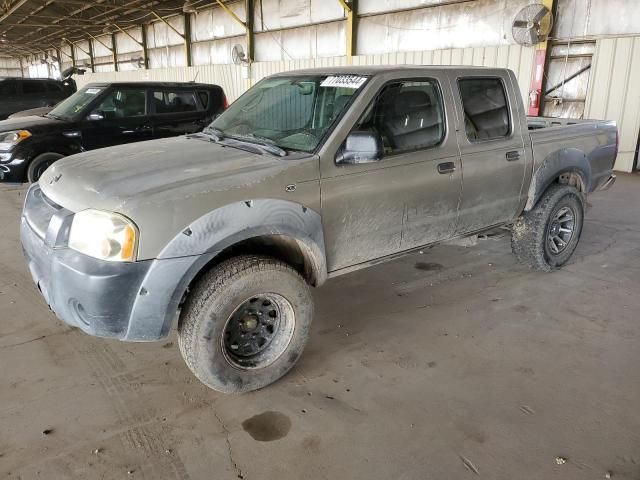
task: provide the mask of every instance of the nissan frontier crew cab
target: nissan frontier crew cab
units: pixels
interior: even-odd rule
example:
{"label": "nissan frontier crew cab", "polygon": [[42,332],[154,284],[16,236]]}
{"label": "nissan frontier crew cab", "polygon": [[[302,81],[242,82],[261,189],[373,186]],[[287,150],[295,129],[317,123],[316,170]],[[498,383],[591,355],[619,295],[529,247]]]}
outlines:
{"label": "nissan frontier crew cab", "polygon": [[89,334],[129,341],[162,340],[177,323],[179,346],[187,365],[205,385],[222,392],[245,392],[267,386],[287,373],[300,357],[309,334],[314,309],[310,287],[320,287],[327,279],[437,243],[503,226],[512,226],[512,250],[520,261],[537,270],[550,271],[564,265],[574,252],[582,231],[586,196],[615,182],[612,168],[617,152],[617,130],[614,122],[578,120],[571,125],[529,127],[515,75],[507,69],[464,67],[390,66],[332,68],[281,73],[259,81],[200,134],[121,146],[74,155],[54,163],[28,191],[21,222],[21,240],[33,279],[57,317]]}

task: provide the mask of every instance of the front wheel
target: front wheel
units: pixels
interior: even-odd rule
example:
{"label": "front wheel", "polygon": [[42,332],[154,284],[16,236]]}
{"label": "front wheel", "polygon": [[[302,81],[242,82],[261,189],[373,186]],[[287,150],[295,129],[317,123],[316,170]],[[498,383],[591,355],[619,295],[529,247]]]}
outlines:
{"label": "front wheel", "polygon": [[38,156],[31,161],[27,170],[27,178],[29,183],[33,183],[37,182],[46,169],[52,164],[64,156],[57,153],[45,153]]}
{"label": "front wheel", "polygon": [[241,393],[259,389],[274,382],[286,374],[295,364],[301,355],[307,340],[313,315],[313,301],[309,287],[299,273],[284,262],[269,257],[251,256],[240,256],[226,261],[206,273],[197,283],[189,295],[181,312],[178,333],[178,343],[185,362],[199,380],[214,390],[226,393]]}
{"label": "front wheel", "polygon": [[584,203],[583,196],[573,187],[565,185],[554,185],[547,190],[532,210],[522,215],[513,226],[512,235],[512,249],[518,260],[534,269],[547,272],[560,267],[567,262],[577,247],[582,231],[584,215]]}

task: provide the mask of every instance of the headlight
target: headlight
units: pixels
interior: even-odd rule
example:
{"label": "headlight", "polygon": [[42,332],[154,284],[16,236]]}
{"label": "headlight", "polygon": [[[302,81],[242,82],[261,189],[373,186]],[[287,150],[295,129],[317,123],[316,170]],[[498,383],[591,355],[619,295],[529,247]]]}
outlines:
{"label": "headlight", "polygon": [[77,251],[89,256],[108,261],[130,262],[135,261],[137,246],[137,227],[128,219],[120,214],[88,209],[75,214],[70,230],[68,246]]}
{"label": "headlight", "polygon": [[20,130],[18,131],[13,131],[0,133],[0,151],[7,151],[22,141],[30,137],[31,133],[26,130]]}

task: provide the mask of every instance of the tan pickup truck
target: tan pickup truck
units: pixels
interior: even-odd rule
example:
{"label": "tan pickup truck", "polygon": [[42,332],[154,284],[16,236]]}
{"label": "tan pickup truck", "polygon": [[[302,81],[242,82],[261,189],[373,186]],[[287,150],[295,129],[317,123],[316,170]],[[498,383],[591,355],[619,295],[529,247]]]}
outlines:
{"label": "tan pickup truck", "polygon": [[505,69],[454,67],[391,66],[337,68],[288,72],[265,78],[236,101],[201,134],[102,149],[69,157],[54,163],[28,192],[22,218],[21,237],[29,268],[44,298],[58,317],[92,335],[131,341],[160,341],[177,324],[180,348],[188,366],[203,383],[222,392],[243,392],[261,388],[279,379],[297,362],[308,336],[314,310],[310,287],[320,287],[327,279],[440,242],[502,226],[512,226],[512,248],[518,259],[536,269],[548,271],[567,263],[581,236],[586,195],[614,183],[612,169],[617,153],[617,129],[612,121],[576,121],[569,126],[551,119],[527,119],[514,73]]}

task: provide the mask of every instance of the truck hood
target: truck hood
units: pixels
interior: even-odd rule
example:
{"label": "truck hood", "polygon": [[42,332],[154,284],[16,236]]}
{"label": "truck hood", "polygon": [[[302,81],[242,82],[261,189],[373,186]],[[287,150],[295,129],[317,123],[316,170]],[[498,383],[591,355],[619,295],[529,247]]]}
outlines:
{"label": "truck hood", "polygon": [[[167,139],[143,142],[102,149],[71,156],[58,161],[44,173],[39,182],[42,190],[53,201],[72,211],[94,208],[126,213],[143,204],[166,204],[185,197],[237,189],[250,190],[252,185],[273,177],[299,163],[294,157],[280,158],[265,154],[255,153],[211,142],[201,138],[178,137]],[[295,169],[303,175],[312,176],[313,169]],[[298,182],[314,178],[296,178]]]}

